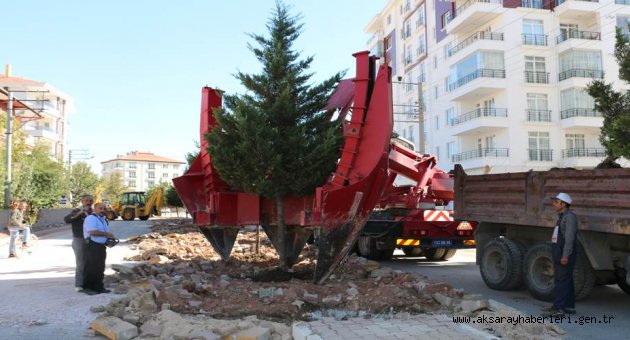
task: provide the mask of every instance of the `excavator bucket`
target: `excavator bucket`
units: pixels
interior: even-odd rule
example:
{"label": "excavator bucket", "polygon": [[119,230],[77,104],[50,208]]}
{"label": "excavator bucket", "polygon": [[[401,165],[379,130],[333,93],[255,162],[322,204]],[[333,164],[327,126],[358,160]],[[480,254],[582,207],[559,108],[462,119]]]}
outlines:
{"label": "excavator bucket", "polygon": [[199,228],[206,238],[211,244],[213,248],[221,257],[223,261],[228,261],[233,247],[239,231],[239,227],[212,228],[205,226],[200,226]]}
{"label": "excavator bucket", "polygon": [[287,226],[286,229],[283,248],[279,247],[278,236],[278,226],[274,225],[267,225],[263,224],[263,229],[271,241],[274,247],[279,254],[282,253],[285,260],[285,264],[289,267],[293,266],[296,262],[308,239],[313,234],[312,230],[299,226]]}
{"label": "excavator bucket", "polygon": [[322,283],[348,254],[356,241],[372,210],[380,199],[387,181],[389,143],[393,126],[391,98],[391,83],[389,69],[386,65],[382,65],[375,80],[374,71],[375,59],[370,57],[368,52],[355,53],[357,74],[354,80],[355,89],[351,117],[344,130],[345,140],[340,160],[332,181],[325,186],[321,192],[321,224],[317,265],[314,277],[315,283]]}

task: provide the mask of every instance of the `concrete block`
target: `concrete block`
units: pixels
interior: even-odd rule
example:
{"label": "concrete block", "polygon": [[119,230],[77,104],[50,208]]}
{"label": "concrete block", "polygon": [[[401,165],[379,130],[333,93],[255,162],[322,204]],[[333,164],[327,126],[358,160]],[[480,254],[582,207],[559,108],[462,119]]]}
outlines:
{"label": "concrete block", "polygon": [[440,293],[434,293],[432,296],[433,299],[439,303],[444,306],[449,307],[453,304],[453,299],[444,295]]}
{"label": "concrete block", "polygon": [[504,304],[492,299],[488,299],[489,307],[492,311],[499,312],[507,312],[511,313],[520,314],[520,312],[516,309]]}
{"label": "concrete block", "polygon": [[260,327],[255,327],[243,330],[242,330],[230,336],[230,340],[269,340],[271,333],[268,328]]}
{"label": "concrete block", "polygon": [[91,323],[90,327],[97,332],[105,336],[109,339],[116,340],[126,340],[131,339],[138,336],[138,330],[136,326],[122,320],[118,318],[109,316],[110,317],[104,317],[98,318]]}
{"label": "concrete block", "polygon": [[488,302],[489,301],[481,299],[483,300],[464,300],[460,303],[460,307],[461,307],[463,312],[468,313],[483,309],[487,309],[489,306]]}
{"label": "concrete block", "polygon": [[295,340],[306,340],[308,336],[312,334],[312,332],[308,325],[303,323],[294,323],[292,326],[292,335],[294,339]]}

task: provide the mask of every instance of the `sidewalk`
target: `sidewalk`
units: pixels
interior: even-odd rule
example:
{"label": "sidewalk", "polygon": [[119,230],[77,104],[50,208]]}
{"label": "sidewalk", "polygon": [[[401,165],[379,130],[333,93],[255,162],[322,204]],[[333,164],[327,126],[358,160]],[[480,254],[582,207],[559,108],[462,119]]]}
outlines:
{"label": "sidewalk", "polygon": [[375,319],[353,318],[345,320],[337,320],[331,317],[325,317],[321,320],[309,322],[294,322],[292,334],[295,340],[326,340],[330,339],[349,340],[372,340],[389,339],[406,340],[429,339],[433,340],[444,339],[464,339],[469,340],[498,339],[494,336],[466,325],[453,323],[452,319],[445,315],[410,315],[403,319]]}

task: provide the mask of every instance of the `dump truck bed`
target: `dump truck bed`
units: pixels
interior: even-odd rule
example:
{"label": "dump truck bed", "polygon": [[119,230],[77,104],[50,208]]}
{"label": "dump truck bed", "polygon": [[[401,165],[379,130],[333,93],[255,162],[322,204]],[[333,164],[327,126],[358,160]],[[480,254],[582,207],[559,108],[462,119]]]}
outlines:
{"label": "dump truck bed", "polygon": [[573,199],[573,207],[579,218],[579,229],[584,230],[625,235],[630,235],[630,169],[563,170],[564,169],[539,172],[535,171],[515,173],[480,175],[466,175],[460,164],[455,166],[455,218],[461,220],[546,227],[553,227],[556,221],[556,215],[551,205],[550,198],[561,192],[567,192]]}

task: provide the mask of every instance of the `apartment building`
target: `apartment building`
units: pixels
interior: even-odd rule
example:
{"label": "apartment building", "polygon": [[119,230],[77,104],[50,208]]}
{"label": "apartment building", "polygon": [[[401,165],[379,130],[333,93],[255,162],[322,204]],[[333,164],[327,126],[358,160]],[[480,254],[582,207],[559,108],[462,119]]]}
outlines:
{"label": "apartment building", "polygon": [[172,178],[183,175],[185,162],[167,158],[148,152],[131,151],[124,155],[119,155],[113,159],[101,162],[102,166],[102,175],[107,176],[115,172],[120,173],[124,184],[128,189],[136,191],[147,191],[150,187],[162,182],[171,182]]}
{"label": "apartment building", "polygon": [[393,69],[394,78],[403,80],[394,83],[394,112],[404,112],[395,116],[395,131],[419,145],[419,95],[423,97],[424,111],[425,152],[438,156],[441,168],[449,170],[458,162],[471,174],[540,170],[558,167],[592,168],[606,156],[598,138],[603,122],[602,114],[594,110],[593,100],[584,89],[594,79],[605,79],[619,89],[628,88],[618,77],[618,66],[613,56],[616,27],[621,27],[623,34],[629,34],[627,24],[630,20],[630,0],[577,1],[573,0],[462,0],[452,1],[430,0],[391,0],[379,14],[366,26],[365,31],[373,35],[367,44],[370,50],[383,56]]}
{"label": "apartment building", "polygon": [[6,65],[5,72],[0,78],[0,103],[1,101],[0,111],[6,114],[9,91],[14,99],[13,109],[16,127],[20,127],[28,136],[26,141],[28,145],[32,146],[39,142],[47,146],[50,150],[50,156],[62,161],[66,152],[67,140],[66,136],[67,118],[72,109],[72,98],[49,84],[44,82],[13,76],[10,65]]}

